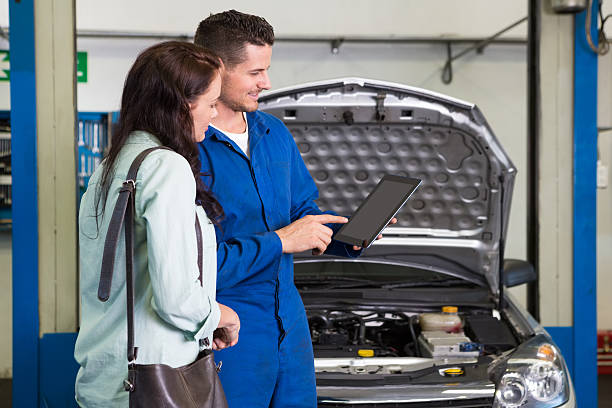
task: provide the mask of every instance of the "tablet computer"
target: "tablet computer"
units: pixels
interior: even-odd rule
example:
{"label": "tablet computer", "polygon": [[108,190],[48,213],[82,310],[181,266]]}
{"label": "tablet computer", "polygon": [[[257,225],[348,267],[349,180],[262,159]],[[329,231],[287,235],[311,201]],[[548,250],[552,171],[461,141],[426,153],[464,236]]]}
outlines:
{"label": "tablet computer", "polygon": [[337,241],[366,248],[370,246],[381,232],[406,202],[421,183],[421,179],[389,175],[384,175],[378,184],[350,218],[348,223],[344,224],[334,237]]}

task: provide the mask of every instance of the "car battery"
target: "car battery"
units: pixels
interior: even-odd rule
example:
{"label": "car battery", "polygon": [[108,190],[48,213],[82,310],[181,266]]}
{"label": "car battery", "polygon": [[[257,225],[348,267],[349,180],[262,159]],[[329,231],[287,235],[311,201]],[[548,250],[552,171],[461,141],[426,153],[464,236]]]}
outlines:
{"label": "car battery", "polygon": [[419,343],[423,357],[444,358],[475,358],[479,356],[481,347],[477,344],[472,342],[469,338],[465,336],[463,332],[453,333],[447,333],[443,331],[422,331],[419,337]]}
{"label": "car battery", "polygon": [[597,360],[598,374],[608,374],[608,375],[612,374],[612,330],[604,330],[598,331],[597,340]]}

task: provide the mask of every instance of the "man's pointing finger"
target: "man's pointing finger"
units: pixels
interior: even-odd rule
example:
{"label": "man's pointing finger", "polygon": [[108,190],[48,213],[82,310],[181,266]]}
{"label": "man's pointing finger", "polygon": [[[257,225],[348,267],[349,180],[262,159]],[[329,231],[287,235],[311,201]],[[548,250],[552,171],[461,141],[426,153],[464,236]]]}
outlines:
{"label": "man's pointing finger", "polygon": [[314,216],[316,222],[318,222],[322,224],[335,223],[339,223],[343,224],[348,222],[348,219],[345,217],[326,214],[322,214],[324,215],[318,215]]}

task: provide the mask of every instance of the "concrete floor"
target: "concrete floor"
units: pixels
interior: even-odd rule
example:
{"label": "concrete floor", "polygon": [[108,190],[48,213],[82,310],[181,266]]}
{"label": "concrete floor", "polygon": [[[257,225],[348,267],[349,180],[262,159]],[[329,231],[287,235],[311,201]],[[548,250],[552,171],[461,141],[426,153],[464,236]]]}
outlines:
{"label": "concrete floor", "polygon": [[[612,408],[612,375],[603,375],[599,376],[598,385],[598,408]],[[12,404],[11,400],[12,398],[11,380],[4,379],[0,379],[0,408],[11,408]]]}

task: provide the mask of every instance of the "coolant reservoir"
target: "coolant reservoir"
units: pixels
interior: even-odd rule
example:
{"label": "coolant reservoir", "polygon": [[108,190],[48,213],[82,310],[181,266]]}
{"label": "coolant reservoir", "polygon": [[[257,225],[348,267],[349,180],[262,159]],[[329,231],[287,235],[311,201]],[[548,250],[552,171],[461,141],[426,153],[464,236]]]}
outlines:
{"label": "coolant reservoir", "polygon": [[458,308],[454,306],[444,306],[442,309],[442,313],[423,313],[419,315],[419,321],[422,331],[434,331],[457,332],[461,331],[462,327],[462,323],[461,318],[457,315]]}

